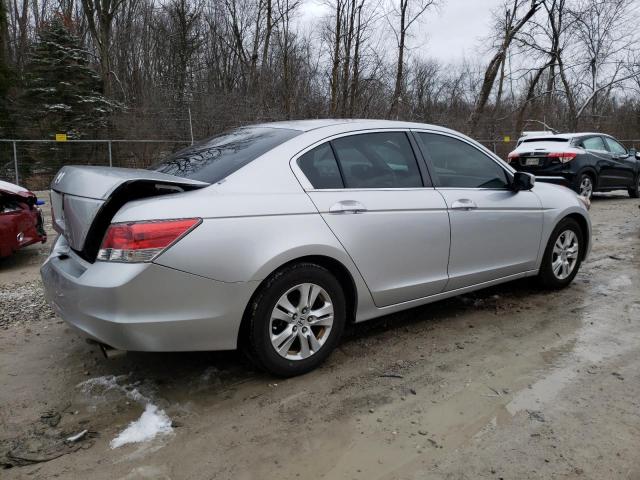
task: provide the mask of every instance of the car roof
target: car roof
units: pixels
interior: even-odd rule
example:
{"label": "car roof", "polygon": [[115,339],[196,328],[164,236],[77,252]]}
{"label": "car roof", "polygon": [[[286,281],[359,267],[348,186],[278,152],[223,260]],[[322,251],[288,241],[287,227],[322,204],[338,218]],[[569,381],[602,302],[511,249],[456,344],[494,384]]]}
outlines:
{"label": "car roof", "polygon": [[268,122],[250,125],[253,127],[278,128],[291,129],[306,132],[318,129],[332,127],[339,125],[343,125],[346,131],[355,130],[377,128],[394,128],[417,129],[427,129],[460,134],[444,127],[421,123],[389,120],[369,119],[314,119],[312,120],[297,120]]}
{"label": "car roof", "polygon": [[568,133],[548,134],[530,135],[522,137],[521,140],[529,141],[539,139],[545,139],[554,138],[568,140],[575,138],[594,136],[598,135],[610,137],[612,136],[607,134],[596,132],[580,132],[578,133]]}

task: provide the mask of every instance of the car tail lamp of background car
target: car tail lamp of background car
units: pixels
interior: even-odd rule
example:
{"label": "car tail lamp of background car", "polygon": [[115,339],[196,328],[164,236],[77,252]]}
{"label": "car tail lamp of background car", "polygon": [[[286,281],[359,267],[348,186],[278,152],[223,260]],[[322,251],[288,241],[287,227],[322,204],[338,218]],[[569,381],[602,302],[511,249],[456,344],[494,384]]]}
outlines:
{"label": "car tail lamp of background car", "polygon": [[150,261],[193,229],[202,221],[198,218],[183,219],[120,223],[111,224],[105,235],[98,253],[97,260],[104,261],[134,263]]}
{"label": "car tail lamp of background car", "polygon": [[554,163],[558,162],[563,164],[567,163],[576,158],[577,154],[572,152],[552,152],[546,156],[551,159],[553,164]]}
{"label": "car tail lamp of background car", "polygon": [[[577,154],[573,152],[552,152],[545,155],[550,159],[552,163],[567,163],[575,158],[576,158]],[[508,155],[507,162],[511,163],[515,160],[519,159],[521,155],[518,153],[513,152]],[[527,155],[522,155],[525,157]]]}

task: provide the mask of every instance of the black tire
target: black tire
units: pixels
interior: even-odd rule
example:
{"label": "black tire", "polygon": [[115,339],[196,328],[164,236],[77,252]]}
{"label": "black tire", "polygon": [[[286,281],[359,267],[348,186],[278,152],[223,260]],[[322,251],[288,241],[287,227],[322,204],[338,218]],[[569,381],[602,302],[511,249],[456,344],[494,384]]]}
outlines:
{"label": "black tire", "polygon": [[[572,282],[579,270],[583,259],[585,246],[583,233],[577,221],[572,218],[566,218],[560,221],[550,236],[546,247],[537,279],[539,284],[544,288],[553,289],[560,289],[566,287]],[[570,273],[566,278],[560,278],[554,273],[553,269],[554,255],[557,259],[557,255],[554,252],[554,247],[559,238],[565,231],[572,231],[577,238],[578,248],[576,263]]]}
{"label": "black tire", "polygon": [[[245,349],[252,362],[259,368],[279,377],[290,377],[307,373],[321,364],[338,344],[342,335],[346,320],[346,299],[341,285],[332,273],[324,267],[311,263],[297,263],[279,270],[268,279],[253,299],[249,307],[247,322]],[[291,360],[280,355],[272,344],[270,320],[275,307],[282,296],[293,287],[305,283],[312,283],[322,288],[328,295],[333,308],[333,324],[322,346],[314,353],[303,359]]]}
{"label": "black tire", "polygon": [[640,198],[640,174],[637,175],[635,182],[635,186],[628,189],[629,196],[632,198]]}
{"label": "black tire", "polygon": [[586,183],[590,183],[591,187],[590,191],[589,191],[588,195],[584,195],[589,199],[591,199],[596,188],[596,180],[592,174],[584,173],[578,177],[578,181],[575,187],[575,190],[578,194],[583,195],[583,186]]}

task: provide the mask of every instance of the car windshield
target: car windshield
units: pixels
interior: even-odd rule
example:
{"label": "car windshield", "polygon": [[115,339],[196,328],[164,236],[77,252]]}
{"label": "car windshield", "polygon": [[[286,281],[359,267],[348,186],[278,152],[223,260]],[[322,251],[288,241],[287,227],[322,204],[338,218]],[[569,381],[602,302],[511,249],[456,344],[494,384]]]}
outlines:
{"label": "car windshield", "polygon": [[174,154],[168,158],[153,165],[148,169],[176,176],[212,183],[218,182],[249,163],[263,154],[301,133],[297,130],[279,128],[259,127],[241,127],[195,144]]}

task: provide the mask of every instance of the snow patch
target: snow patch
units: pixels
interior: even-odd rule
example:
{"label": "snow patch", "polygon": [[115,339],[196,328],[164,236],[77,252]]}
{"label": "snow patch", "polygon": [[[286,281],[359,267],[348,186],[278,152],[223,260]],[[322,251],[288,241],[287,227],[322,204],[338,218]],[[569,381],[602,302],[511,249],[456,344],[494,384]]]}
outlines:
{"label": "snow patch", "polygon": [[124,380],[128,379],[130,375],[107,375],[86,380],[78,385],[84,393],[95,394],[97,389],[103,393],[113,390],[120,392],[130,399],[140,404],[145,405],[145,409],[139,419],[131,423],[110,442],[110,447],[114,449],[126,444],[150,441],[160,434],[167,434],[173,431],[171,420],[163,410],[153,403],[151,398],[142,394],[137,387],[140,383],[124,384]]}
{"label": "snow patch", "polygon": [[159,410],[157,406],[150,403],[148,403],[139,419],[133,422],[115,438],[110,443],[111,448],[114,449],[126,444],[143,442],[151,440],[159,434],[167,434],[173,431],[170,419],[163,410]]}

